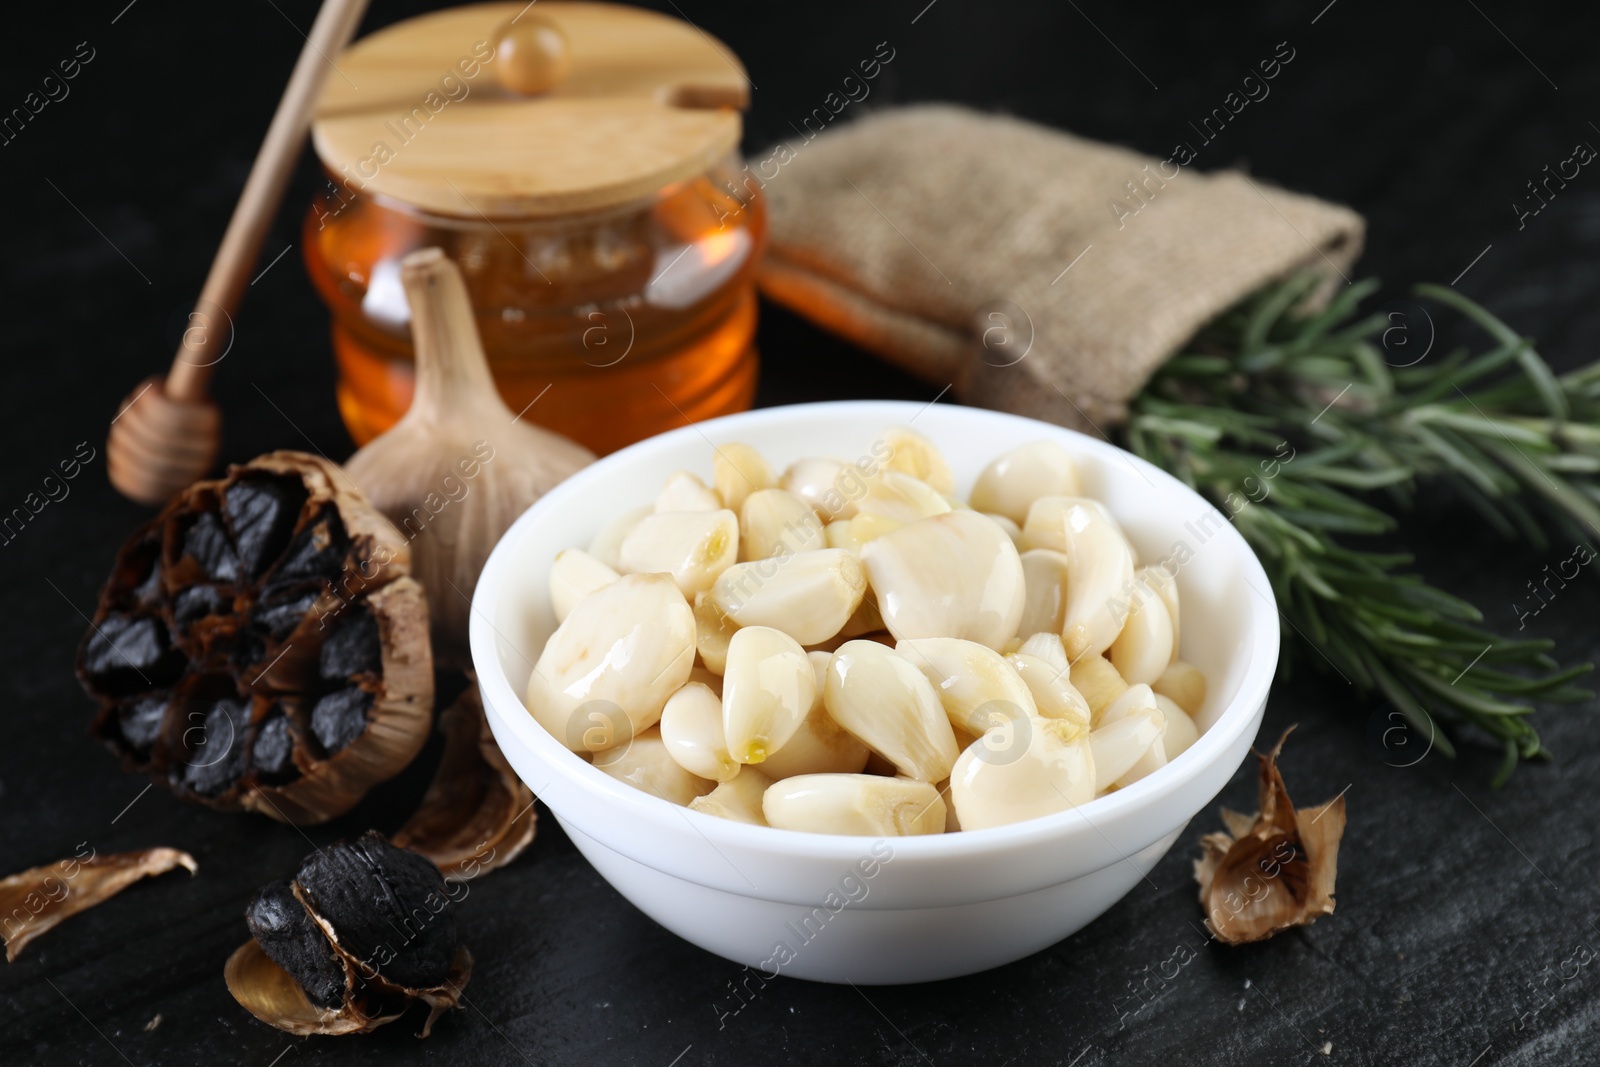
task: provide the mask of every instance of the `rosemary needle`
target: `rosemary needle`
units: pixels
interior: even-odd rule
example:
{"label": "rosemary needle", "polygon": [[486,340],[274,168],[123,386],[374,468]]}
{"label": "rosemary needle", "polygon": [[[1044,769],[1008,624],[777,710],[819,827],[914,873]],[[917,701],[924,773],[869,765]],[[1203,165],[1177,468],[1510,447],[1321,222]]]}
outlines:
{"label": "rosemary needle", "polygon": [[[1397,328],[1386,315],[1358,316],[1358,303],[1378,286],[1375,280],[1349,287],[1318,311],[1300,314],[1318,279],[1304,274],[1267,288],[1213,321],[1152,379],[1134,403],[1123,434],[1129,449],[1164,468],[1233,514],[1237,528],[1259,556],[1293,634],[1319,651],[1306,662],[1331,666],[1362,690],[1383,698],[1448,756],[1466,728],[1499,744],[1504,757],[1494,783],[1504,783],[1520,761],[1546,754],[1530,717],[1538,702],[1573,703],[1592,695],[1574,684],[1591,666],[1561,668],[1550,655],[1553,641],[1512,638],[1486,627],[1478,609],[1411,574],[1412,556],[1363,547],[1363,538],[1394,533],[1420,482],[1449,488],[1498,532],[1543,547],[1553,534],[1572,537],[1592,555],[1591,539],[1600,538],[1600,363],[1557,378],[1531,344],[1487,311],[1448,287],[1419,286],[1417,295],[1461,316],[1488,336],[1488,349],[1421,357],[1400,368],[1386,362],[1378,345]],[[1298,643],[1283,646],[1290,665]]]}

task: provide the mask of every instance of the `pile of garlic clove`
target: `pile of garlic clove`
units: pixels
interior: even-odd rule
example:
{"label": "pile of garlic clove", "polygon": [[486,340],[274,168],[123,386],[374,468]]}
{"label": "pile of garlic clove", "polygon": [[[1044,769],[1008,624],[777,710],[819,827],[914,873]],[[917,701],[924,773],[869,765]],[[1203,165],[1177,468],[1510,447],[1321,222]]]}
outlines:
{"label": "pile of garlic clove", "polygon": [[534,667],[526,698],[531,715],[550,733],[605,773],[676,804],[735,821],[802,831],[880,836],[937,833],[1004,825],[1072,808],[1155,772],[1194,743],[1207,683],[1199,669],[1177,658],[1180,610],[1175,576],[1161,566],[1140,566],[1130,543],[1105,505],[1082,496],[1077,468],[1068,451],[1048,440],[1020,446],[984,467],[966,503],[955,497],[951,469],[931,440],[897,426],[881,434],[858,461],[803,458],[779,474],[747,444],[715,446],[710,486],[687,470],[669,476],[654,502],[613,520],[588,547],[558,553],[548,580],[557,626]]}

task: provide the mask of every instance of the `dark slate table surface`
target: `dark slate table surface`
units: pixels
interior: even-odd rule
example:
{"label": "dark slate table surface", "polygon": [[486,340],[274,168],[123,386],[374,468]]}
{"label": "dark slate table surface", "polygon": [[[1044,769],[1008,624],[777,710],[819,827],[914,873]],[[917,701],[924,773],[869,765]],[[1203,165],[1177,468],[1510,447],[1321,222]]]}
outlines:
{"label": "dark slate table surface", "polygon": [[[472,887],[460,928],[479,958],[467,1003],[423,1043],[400,1024],[367,1038],[295,1039],[255,1022],[225,992],[221,964],[246,934],[240,913],[253,887],[293,869],[309,844],[295,828],[191,808],[125,774],[84,732],[91,708],[71,677],[72,654],[114,549],[146,512],[114,495],[104,480],[104,428],[127,388],[170,358],[169,325],[191,302],[314,8],[308,0],[232,3],[99,0],[13,7],[0,40],[0,111],[8,112],[85,41],[95,58],[0,154],[4,190],[5,510],[15,505],[84,440],[98,451],[85,474],[3,549],[5,702],[0,750],[0,871],[57,860],[87,842],[102,853],[164,843],[194,852],[201,874],[150,881],[53,931],[0,972],[0,1063],[19,1064],[603,1063],[608,1064],[1314,1063],[1561,1064],[1599,1061],[1595,706],[1541,712],[1554,762],[1526,767],[1500,792],[1487,788],[1495,755],[1470,749],[1457,763],[1382,746],[1385,708],[1361,704],[1342,682],[1304,673],[1277,683],[1263,734],[1301,724],[1283,763],[1292,789],[1307,803],[1349,790],[1336,916],[1258,946],[1202,945],[1189,861],[1202,823],[1100,921],[1048,951],[988,974],[924,986],[862,990],[777,980],[739,1010],[728,984],[739,969],[660,930],[602,882],[548,818],[524,859]],[[1162,154],[1284,40],[1296,61],[1208,147],[1205,166],[1242,165],[1264,178],[1354,205],[1372,221],[1362,273],[1382,275],[1390,299],[1417,281],[1455,279],[1569,368],[1600,352],[1600,175],[1587,170],[1521,228],[1512,202],[1578,141],[1600,144],[1594,7],[1463,0],[1433,5],[1317,0],[1222,5],[979,4],[964,0],[762,5],[666,1],[738,50],[756,82],[746,149],[781,138],[883,40],[897,50],[868,103],[950,100],[1001,110]],[[254,285],[217,387],[227,418],[225,459],[309,444],[340,458],[351,448],[334,409],[325,318],[294,250]],[[1474,598],[1498,628],[1514,630],[1526,583],[1569,552],[1499,543],[1454,509],[1427,508],[1409,536],[1426,574]],[[761,323],[762,404],[847,396],[931,398],[932,391],[770,306]],[[1527,624],[1577,662],[1600,654],[1592,571]],[[314,842],[398,822],[426,779],[421,767],[336,824],[308,831]],[[316,174],[303,162],[266,253],[292,245]],[[421,0],[375,3],[368,29],[425,9]],[[1249,810],[1255,788],[1247,765],[1218,800]]]}

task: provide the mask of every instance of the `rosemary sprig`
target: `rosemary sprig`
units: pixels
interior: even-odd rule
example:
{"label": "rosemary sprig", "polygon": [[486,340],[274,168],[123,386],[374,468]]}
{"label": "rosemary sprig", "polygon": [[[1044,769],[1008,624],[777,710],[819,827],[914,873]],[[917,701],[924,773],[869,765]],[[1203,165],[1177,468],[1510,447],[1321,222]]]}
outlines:
{"label": "rosemary sprig", "polygon": [[1375,280],[1348,287],[1317,313],[1298,314],[1318,279],[1303,275],[1264,290],[1211,323],[1182,354],[1169,362],[1136,400],[1124,431],[1127,447],[1182,479],[1227,510],[1264,565],[1287,625],[1312,663],[1331,668],[1366,693],[1380,694],[1448,756],[1459,727],[1470,725],[1500,744],[1504,756],[1495,784],[1507,779],[1520,760],[1545,754],[1530,716],[1537,702],[1578,702],[1592,695],[1572,683],[1591,667],[1561,668],[1550,655],[1551,641],[1510,638],[1484,626],[1478,609],[1410,574],[1411,555],[1361,547],[1363,538],[1392,534],[1421,480],[1447,485],[1502,534],[1543,546],[1554,528],[1586,542],[1600,532],[1600,363],[1558,379],[1531,345],[1480,307],[1448,288],[1421,285],[1417,294],[1483,328],[1493,346],[1476,356],[1463,349],[1442,358],[1428,352],[1387,362],[1375,338],[1402,350],[1419,345],[1386,315],[1357,318],[1358,303],[1378,286]]}

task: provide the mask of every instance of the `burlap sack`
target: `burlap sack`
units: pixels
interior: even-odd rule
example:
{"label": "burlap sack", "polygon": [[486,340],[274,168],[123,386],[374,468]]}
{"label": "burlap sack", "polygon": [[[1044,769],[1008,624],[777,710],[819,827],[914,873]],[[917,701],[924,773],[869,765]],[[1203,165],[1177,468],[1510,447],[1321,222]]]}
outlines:
{"label": "burlap sack", "polygon": [[1308,267],[1327,272],[1331,286],[1343,285],[1363,242],[1363,219],[1347,208],[1278,189],[1234,171],[1205,174],[1195,169],[1205,153],[1199,138],[1164,161],[1018,120],[949,106],[920,106],[882,112],[764,154],[763,187],[770,206],[770,245],[759,279],[768,296],[938,385],[950,384],[965,402],[1009,410],[1092,431],[1117,423],[1151,374],[1206,322],[1265,283]]}

